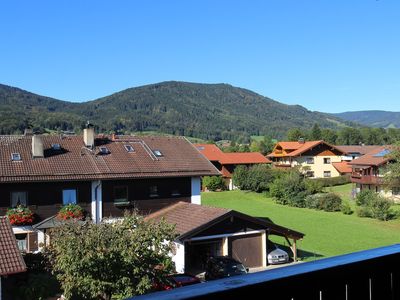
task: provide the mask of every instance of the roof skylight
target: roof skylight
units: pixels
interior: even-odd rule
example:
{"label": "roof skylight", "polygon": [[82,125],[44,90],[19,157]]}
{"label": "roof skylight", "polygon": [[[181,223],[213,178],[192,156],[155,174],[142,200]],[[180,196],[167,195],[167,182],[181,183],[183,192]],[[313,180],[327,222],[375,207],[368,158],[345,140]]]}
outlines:
{"label": "roof skylight", "polygon": [[125,148],[127,152],[135,152],[134,148],[132,147],[134,146],[128,145],[124,145]]}
{"label": "roof skylight", "polygon": [[61,145],[58,143],[54,143],[56,144],[52,144],[52,149],[55,150],[61,150]]}
{"label": "roof skylight", "polygon": [[162,157],[163,155],[161,151],[159,150],[153,150],[154,155],[157,157]]}
{"label": "roof skylight", "polygon": [[12,153],[11,155],[12,161],[21,161],[22,159],[20,153]]}
{"label": "roof skylight", "polygon": [[99,149],[101,154],[109,154],[110,153],[107,147],[100,147]]}

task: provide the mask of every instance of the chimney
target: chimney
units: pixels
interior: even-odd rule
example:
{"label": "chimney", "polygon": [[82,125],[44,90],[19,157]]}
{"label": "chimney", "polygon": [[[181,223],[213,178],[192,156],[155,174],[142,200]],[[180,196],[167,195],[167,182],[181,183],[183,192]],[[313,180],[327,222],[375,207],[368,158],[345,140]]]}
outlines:
{"label": "chimney", "polygon": [[298,141],[300,144],[304,144],[305,142],[304,138],[299,138]]}
{"label": "chimney", "polygon": [[33,135],[33,131],[32,128],[25,128],[24,132],[24,136],[32,136]]}
{"label": "chimney", "polygon": [[83,131],[83,137],[86,148],[87,147],[92,149],[94,146],[94,138],[95,140],[94,131],[94,126],[88,122],[85,129]]}
{"label": "chimney", "polygon": [[43,158],[44,156],[44,150],[43,146],[42,137],[38,135],[33,135],[32,138],[32,157],[35,158]]}

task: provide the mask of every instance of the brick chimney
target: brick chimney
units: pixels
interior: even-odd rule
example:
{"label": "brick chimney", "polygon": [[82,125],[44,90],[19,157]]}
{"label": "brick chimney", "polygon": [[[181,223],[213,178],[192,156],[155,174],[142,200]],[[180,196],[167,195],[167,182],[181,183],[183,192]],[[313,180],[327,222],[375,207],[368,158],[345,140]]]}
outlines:
{"label": "brick chimney", "polygon": [[94,132],[94,126],[88,122],[85,129],[83,131],[83,137],[86,148],[87,147],[91,149],[94,147],[94,141],[95,137]]}
{"label": "brick chimney", "polygon": [[43,158],[44,156],[44,149],[42,139],[43,138],[39,135],[33,135],[32,138],[32,157],[35,158]]}

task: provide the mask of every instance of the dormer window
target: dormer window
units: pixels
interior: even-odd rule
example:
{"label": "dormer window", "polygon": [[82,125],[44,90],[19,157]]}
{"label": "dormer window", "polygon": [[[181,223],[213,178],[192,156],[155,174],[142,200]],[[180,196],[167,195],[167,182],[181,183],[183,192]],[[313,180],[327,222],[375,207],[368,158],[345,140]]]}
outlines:
{"label": "dormer window", "polygon": [[109,154],[110,153],[108,149],[109,148],[104,147],[100,147],[99,150],[100,150],[100,154],[105,155],[105,154]]}
{"label": "dormer window", "polygon": [[159,150],[153,150],[154,155],[157,157],[162,157],[163,155],[161,151]]}
{"label": "dormer window", "polygon": [[21,161],[22,159],[20,153],[12,153],[11,156],[12,161]]}
{"label": "dormer window", "polygon": [[53,144],[51,145],[52,149],[52,150],[56,150],[57,151],[61,150],[61,145],[58,143]]}
{"label": "dormer window", "polygon": [[134,146],[128,145],[124,145],[125,148],[127,152],[135,152],[134,148],[132,147]]}
{"label": "dormer window", "polygon": [[197,149],[201,151],[205,149],[205,147],[203,146],[198,146]]}

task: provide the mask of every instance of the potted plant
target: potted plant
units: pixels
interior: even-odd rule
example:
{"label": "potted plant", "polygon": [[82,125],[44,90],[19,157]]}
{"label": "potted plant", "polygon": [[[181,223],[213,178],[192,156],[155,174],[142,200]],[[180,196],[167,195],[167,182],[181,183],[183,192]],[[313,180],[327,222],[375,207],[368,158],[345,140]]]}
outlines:
{"label": "potted plant", "polygon": [[34,219],[34,215],[30,209],[26,207],[19,205],[17,207],[8,209],[6,214],[11,224],[16,226],[29,225],[33,223]]}
{"label": "potted plant", "polygon": [[83,219],[84,215],[84,211],[79,205],[70,203],[66,205],[61,208],[57,215],[58,218],[64,220],[75,219],[79,220]]}

